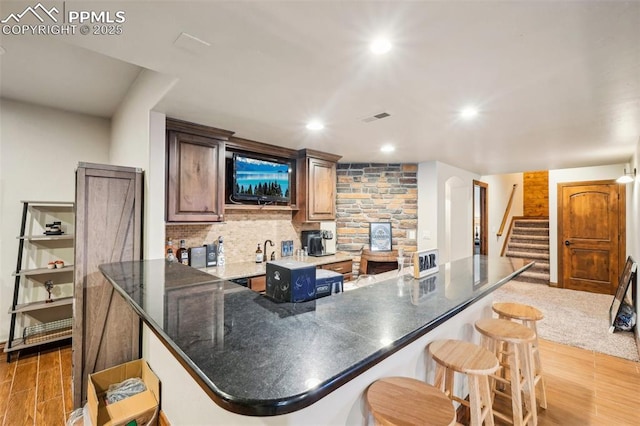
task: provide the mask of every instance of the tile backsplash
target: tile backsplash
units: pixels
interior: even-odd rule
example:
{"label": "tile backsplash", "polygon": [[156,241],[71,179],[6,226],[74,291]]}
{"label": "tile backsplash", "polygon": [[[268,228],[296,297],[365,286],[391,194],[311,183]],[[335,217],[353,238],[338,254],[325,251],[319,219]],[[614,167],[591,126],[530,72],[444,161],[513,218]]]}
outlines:
{"label": "tile backsplash", "polygon": [[[193,247],[217,241],[218,236],[222,236],[224,240],[226,263],[244,262],[250,262],[255,260],[255,253],[258,242],[265,253],[265,259],[269,258],[272,251],[275,251],[276,258],[280,260],[280,242],[284,240],[294,240],[294,249],[300,248],[301,243],[299,234],[291,222],[291,212],[265,211],[229,212],[225,213],[225,222],[209,224],[183,224],[175,225],[168,223],[166,227],[166,239],[172,239],[175,248],[179,246],[180,239],[185,239],[187,247]],[[266,239],[272,240],[275,245],[264,250],[263,244]]]}

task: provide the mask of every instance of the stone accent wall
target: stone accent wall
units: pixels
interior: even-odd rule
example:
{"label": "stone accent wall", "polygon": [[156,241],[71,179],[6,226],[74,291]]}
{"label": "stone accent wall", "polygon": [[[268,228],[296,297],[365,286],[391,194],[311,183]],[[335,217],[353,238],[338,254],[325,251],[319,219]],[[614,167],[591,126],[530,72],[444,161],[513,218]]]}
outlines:
{"label": "stone accent wall", "polygon": [[337,221],[336,225],[337,243],[337,250],[354,255],[354,273],[358,270],[359,259],[358,254],[362,248],[369,249],[369,222],[392,222],[392,246],[394,250],[400,247],[407,252],[417,251],[416,231],[417,227],[417,207],[418,193],[417,176],[418,164],[412,164],[339,163],[337,169]]}
{"label": "stone accent wall", "polygon": [[280,242],[284,240],[293,240],[295,249],[300,248],[300,239],[299,234],[291,223],[291,211],[271,211],[247,210],[242,212],[236,211],[225,211],[225,222],[210,224],[166,225],[166,239],[173,239],[173,244],[177,249],[180,239],[185,239],[187,247],[201,246],[205,243],[217,241],[218,236],[223,235],[226,263],[246,262],[255,261],[255,252],[259,242],[264,252],[263,242],[267,239],[271,239],[276,246],[267,248],[264,256],[268,259],[273,250],[276,254],[276,258],[280,260]]}
{"label": "stone accent wall", "polygon": [[523,213],[525,217],[549,217],[549,198],[548,175],[548,171],[535,171],[533,172],[527,172],[523,173]]}

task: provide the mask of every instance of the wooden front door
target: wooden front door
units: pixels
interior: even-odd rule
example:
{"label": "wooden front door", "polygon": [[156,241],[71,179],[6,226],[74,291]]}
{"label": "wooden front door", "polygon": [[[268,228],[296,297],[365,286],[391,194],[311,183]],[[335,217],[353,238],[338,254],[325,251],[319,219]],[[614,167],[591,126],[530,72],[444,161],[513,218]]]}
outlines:
{"label": "wooden front door", "polygon": [[558,232],[559,274],[559,286],[565,288],[607,294],[614,294],[617,286],[620,267],[620,259],[625,259],[625,187],[612,181],[596,181],[558,184],[559,228]]}

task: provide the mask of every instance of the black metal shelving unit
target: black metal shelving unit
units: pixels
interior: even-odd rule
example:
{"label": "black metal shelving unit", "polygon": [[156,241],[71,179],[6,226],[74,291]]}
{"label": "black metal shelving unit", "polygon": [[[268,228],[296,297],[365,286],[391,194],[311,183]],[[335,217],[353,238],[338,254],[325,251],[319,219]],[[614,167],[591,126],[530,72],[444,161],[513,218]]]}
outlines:
{"label": "black metal shelving unit", "polygon": [[71,338],[71,316],[42,323],[38,323],[24,327],[21,333],[17,333],[17,320],[20,315],[30,315],[43,310],[67,306],[71,307],[73,299],[72,297],[63,297],[52,300],[33,301],[21,304],[20,296],[24,283],[29,277],[49,275],[53,277],[73,272],[73,265],[66,265],[62,268],[50,269],[48,267],[28,268],[23,267],[25,252],[31,244],[46,244],[57,241],[69,241],[73,244],[74,234],[64,233],[57,235],[32,235],[27,233],[27,223],[33,219],[33,209],[49,212],[57,210],[73,212],[74,202],[34,201],[22,201],[23,207],[20,229],[16,269],[13,275],[15,276],[12,304],[9,310],[11,317],[10,323],[9,338],[3,351],[7,354],[7,363],[11,360],[12,353],[20,350],[53,342],[66,340]]}

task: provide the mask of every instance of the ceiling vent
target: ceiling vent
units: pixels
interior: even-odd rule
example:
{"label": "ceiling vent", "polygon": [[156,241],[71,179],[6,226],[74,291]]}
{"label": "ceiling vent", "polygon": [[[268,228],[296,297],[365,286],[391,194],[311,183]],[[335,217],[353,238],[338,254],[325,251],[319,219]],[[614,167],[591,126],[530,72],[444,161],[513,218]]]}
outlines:
{"label": "ceiling vent", "polygon": [[363,122],[371,122],[385,118],[390,116],[390,114],[385,112],[381,112],[372,116],[362,119]]}

